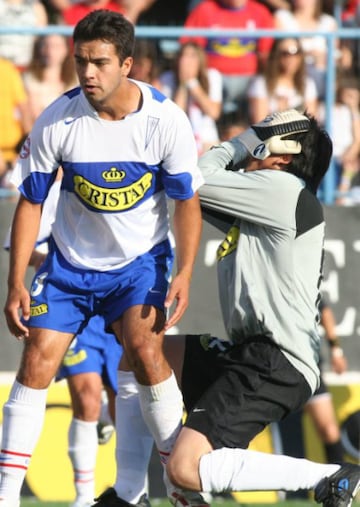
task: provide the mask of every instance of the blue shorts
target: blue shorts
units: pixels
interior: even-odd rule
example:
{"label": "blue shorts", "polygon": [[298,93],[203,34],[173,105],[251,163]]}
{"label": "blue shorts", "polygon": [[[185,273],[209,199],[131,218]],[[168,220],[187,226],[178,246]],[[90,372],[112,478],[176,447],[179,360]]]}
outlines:
{"label": "blue shorts", "polygon": [[173,258],[173,253],[169,241],[165,240],[121,269],[102,272],[93,270],[86,270],[73,267],[64,258],[52,240],[50,244],[50,250],[45,261],[33,279],[30,291],[31,300],[29,320],[23,323],[28,326],[55,330],[67,333],[80,334],[91,317],[95,315],[102,315],[106,329],[129,308],[136,305],[146,305],[155,306],[164,312],[164,301],[167,293]]}
{"label": "blue shorts", "polygon": [[114,334],[105,332],[103,318],[99,316],[94,316],[89,320],[88,324],[81,333],[74,338],[64,358],[55,380],[59,380],[82,373],[97,373],[102,378],[103,384],[111,388],[116,394],[117,390],[117,372],[120,359],[122,355],[122,347],[117,341]]}

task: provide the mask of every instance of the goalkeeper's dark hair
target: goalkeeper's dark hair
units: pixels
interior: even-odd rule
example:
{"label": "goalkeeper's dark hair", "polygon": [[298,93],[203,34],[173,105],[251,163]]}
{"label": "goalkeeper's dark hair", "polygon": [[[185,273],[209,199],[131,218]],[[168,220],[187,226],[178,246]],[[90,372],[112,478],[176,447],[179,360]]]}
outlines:
{"label": "goalkeeper's dark hair", "polygon": [[310,121],[310,125],[309,130],[305,133],[297,134],[288,136],[289,139],[297,140],[301,144],[302,148],[301,153],[293,156],[293,160],[287,167],[287,171],[303,179],[306,183],[308,188],[315,194],[329,166],[332,154],[332,142],[329,136],[325,130],[321,128],[315,118],[305,113],[308,117]]}

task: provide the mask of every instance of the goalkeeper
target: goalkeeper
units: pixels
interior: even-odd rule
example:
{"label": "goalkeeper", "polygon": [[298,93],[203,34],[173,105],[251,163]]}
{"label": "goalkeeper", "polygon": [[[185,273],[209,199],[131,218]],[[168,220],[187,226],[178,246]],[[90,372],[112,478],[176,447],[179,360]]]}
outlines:
{"label": "goalkeeper", "polygon": [[314,118],[291,110],[272,115],[231,140],[212,149],[201,158],[200,165],[205,181],[200,193],[204,214],[233,224],[218,251],[218,280],[220,301],[224,323],[233,347],[223,354],[221,374],[194,405],[178,438],[167,466],[169,477],[176,486],[196,491],[214,492],[258,490],[315,490],[315,500],[328,507],[344,507],[350,505],[360,483],[360,467],[355,465],[319,464],[305,460],[247,450],[250,441],[267,425],[302,407],[319,385],[319,336],[317,328],[319,293],[323,259],[324,221],[322,207],[316,196],[317,189],[327,170],[332,152],[332,143],[325,131],[321,129]]}

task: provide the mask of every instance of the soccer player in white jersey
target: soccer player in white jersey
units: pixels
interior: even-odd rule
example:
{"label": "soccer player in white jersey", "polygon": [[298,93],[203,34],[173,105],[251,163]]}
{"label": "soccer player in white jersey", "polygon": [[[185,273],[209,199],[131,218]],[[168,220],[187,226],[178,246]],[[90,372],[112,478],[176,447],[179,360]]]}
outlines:
{"label": "soccer player in white jersey", "polygon": [[327,507],[345,507],[350,505],[360,486],[360,466],[349,464],[321,464],[286,456],[266,454],[248,450],[249,441],[269,423],[283,418],[290,412],[303,406],[319,385],[318,355],[320,339],[317,328],[319,293],[323,259],[324,223],[322,208],[316,196],[316,191],[328,167],[332,151],[331,139],[318,125],[314,118],[289,110],[268,117],[228,142],[224,142],[201,157],[199,165],[205,178],[205,184],[200,190],[202,205],[215,215],[220,212],[235,220],[225,240],[218,249],[218,281],[223,318],[228,334],[234,345],[223,357],[221,373],[194,405],[178,437],[167,465],[168,476],[176,486],[196,491],[212,492],[262,490],[315,490],[315,500]]}
{"label": "soccer player in white jersey", "polygon": [[[122,352],[122,348],[114,334],[105,331],[103,317],[96,315],[89,319],[88,323],[73,340],[56,375],[56,380],[67,379],[73,412],[68,434],[68,453],[72,466],[76,497],[70,507],[88,507],[93,504],[95,493],[95,473],[98,443],[106,443],[114,430],[115,412],[115,398],[118,388],[125,404],[129,405],[127,400],[137,391],[136,382],[132,372],[127,372],[126,375],[117,373]],[[153,446],[153,439],[141,415],[140,408],[137,404],[130,408],[131,425],[141,442],[141,446],[134,446],[133,452],[142,464],[143,473],[140,480],[135,481],[138,500],[137,505],[141,507],[149,507],[147,491],[147,470]],[[43,205],[39,231],[35,248],[30,259],[30,264],[36,271],[45,260],[48,252],[48,243],[50,238],[60,192],[62,171],[59,171]],[[11,229],[9,229],[3,248],[9,250]],[[103,389],[107,396],[107,404],[103,400]],[[122,444],[118,443],[116,447],[121,448]]]}
{"label": "soccer player in white jersey", "polygon": [[[165,463],[181,426],[182,396],[162,349],[164,331],[179,322],[188,304],[190,282],[201,233],[201,216],[198,191],[204,180],[197,166],[196,146],[189,121],[184,112],[150,85],[128,79],[134,43],[134,27],[121,14],[98,9],[82,19],[74,29],[74,54],[80,86],[60,97],[41,114],[20,153],[13,180],[21,193],[12,224],[8,292],[5,313],[10,332],[24,342],[20,367],[4,408],[2,444],[0,458],[0,506],[19,506],[21,485],[43,424],[47,390],[72,339],[92,315],[100,314],[125,348],[123,367],[133,371],[138,383],[142,411],[160,453]],[[48,257],[35,276],[29,293],[24,284],[24,275],[37,237],[42,205],[60,166],[64,173]],[[170,223],[167,198],[174,199],[173,229],[176,245],[177,269],[169,286],[168,280],[173,254],[168,238]],[[172,309],[167,319],[165,311]],[[116,412],[122,410],[117,402]]]}

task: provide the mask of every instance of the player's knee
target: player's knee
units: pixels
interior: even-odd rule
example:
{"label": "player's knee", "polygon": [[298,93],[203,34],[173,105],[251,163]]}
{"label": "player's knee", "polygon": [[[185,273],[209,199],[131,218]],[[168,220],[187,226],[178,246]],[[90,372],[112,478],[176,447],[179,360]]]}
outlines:
{"label": "player's knee", "polygon": [[78,419],[89,422],[98,420],[100,415],[101,407],[101,400],[94,396],[90,396],[86,394],[79,393],[75,402],[74,398],[72,404],[73,410],[73,414],[76,419]]}
{"label": "player's knee", "polygon": [[178,460],[172,460],[170,459],[167,465],[167,472],[169,479],[173,485],[177,486],[175,487],[185,488],[188,481],[188,470],[186,466],[178,462]]}
{"label": "player's knee", "polygon": [[58,362],[48,358],[45,358],[40,354],[30,356],[28,355],[25,360],[22,361],[21,366],[17,375],[17,379],[21,384],[34,389],[44,389],[48,388],[57,371],[58,366]]}
{"label": "player's knee", "polygon": [[198,470],[198,464],[194,460],[188,459],[179,459],[175,456],[170,458],[167,464],[167,472],[170,482],[177,487],[185,489],[194,490],[200,490],[200,480]]}
{"label": "player's knee", "polygon": [[130,352],[127,348],[128,361],[132,370],[136,373],[149,373],[161,367],[164,359],[160,345],[158,346],[155,344],[150,344],[147,342],[143,342],[135,346],[130,348]]}

